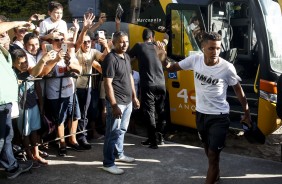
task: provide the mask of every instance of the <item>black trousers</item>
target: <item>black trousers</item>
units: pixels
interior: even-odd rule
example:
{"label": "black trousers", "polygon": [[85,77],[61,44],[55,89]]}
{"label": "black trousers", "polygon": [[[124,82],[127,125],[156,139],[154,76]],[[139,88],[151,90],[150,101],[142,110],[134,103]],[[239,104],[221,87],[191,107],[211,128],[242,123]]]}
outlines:
{"label": "black trousers", "polygon": [[[148,138],[151,143],[157,143],[157,139],[156,132],[158,132],[163,133],[166,122],[166,117],[164,109],[165,102],[166,90],[164,85],[159,85],[157,86],[152,86],[142,87],[141,85],[141,96],[142,108],[144,116],[144,119],[147,124],[148,128]],[[156,118],[157,116],[157,120],[156,122]]]}

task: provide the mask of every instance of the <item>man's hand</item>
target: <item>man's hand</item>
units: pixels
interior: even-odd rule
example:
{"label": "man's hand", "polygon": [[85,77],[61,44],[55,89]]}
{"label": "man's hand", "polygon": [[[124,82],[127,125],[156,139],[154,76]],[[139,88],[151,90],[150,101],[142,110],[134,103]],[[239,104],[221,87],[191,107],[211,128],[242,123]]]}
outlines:
{"label": "man's hand", "polygon": [[252,122],[249,110],[245,111],[245,113],[240,122],[243,123],[245,123],[250,129],[252,126]]}
{"label": "man's hand", "polygon": [[99,43],[105,47],[109,46],[108,45],[108,40],[105,38],[100,38],[98,39],[98,43]]}
{"label": "man's hand", "polygon": [[122,114],[121,110],[118,106],[117,104],[116,104],[112,106],[112,109],[113,117],[117,119],[121,119]]}
{"label": "man's hand", "polygon": [[46,53],[42,56],[42,61],[43,59],[44,63],[48,62],[50,60],[54,60],[56,58],[56,54],[54,50],[52,50]]}
{"label": "man's hand", "polygon": [[95,15],[92,13],[87,14],[89,15],[84,15],[84,17],[83,26],[87,29],[91,28],[93,25],[93,20],[95,19]]}
{"label": "man's hand", "polygon": [[140,107],[140,103],[138,99],[136,98],[134,98],[133,101],[133,105],[134,109],[139,109]]}
{"label": "man's hand", "polygon": [[77,19],[74,19],[73,24],[73,25],[75,29],[75,31],[78,31],[80,28],[79,24]]}

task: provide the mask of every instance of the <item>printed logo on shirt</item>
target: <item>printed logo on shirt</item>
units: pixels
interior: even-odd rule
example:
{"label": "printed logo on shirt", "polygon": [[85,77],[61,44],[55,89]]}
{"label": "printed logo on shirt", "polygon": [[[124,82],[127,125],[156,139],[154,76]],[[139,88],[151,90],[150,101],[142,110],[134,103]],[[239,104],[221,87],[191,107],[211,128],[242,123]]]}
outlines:
{"label": "printed logo on shirt", "polygon": [[[70,84],[65,85],[67,86],[62,86],[61,90],[63,90],[61,91],[68,89],[66,88],[71,88],[72,86],[71,82]],[[55,91],[58,92],[59,92],[59,90]]]}
{"label": "printed logo on shirt", "polygon": [[59,67],[58,70],[59,74],[63,74],[63,73],[67,72],[67,68],[65,67]]}
{"label": "printed logo on shirt", "polygon": [[195,72],[195,79],[199,79],[197,80],[201,81],[201,85],[204,85],[209,84],[214,85],[218,84],[219,80],[220,79],[216,79],[215,77],[215,79],[210,76],[208,76],[201,74],[197,72]]}

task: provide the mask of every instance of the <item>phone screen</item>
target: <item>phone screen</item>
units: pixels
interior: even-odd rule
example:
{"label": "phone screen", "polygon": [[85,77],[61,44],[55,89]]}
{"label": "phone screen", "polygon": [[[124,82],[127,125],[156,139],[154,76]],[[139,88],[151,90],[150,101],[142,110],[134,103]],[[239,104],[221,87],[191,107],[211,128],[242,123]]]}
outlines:
{"label": "phone screen", "polygon": [[68,44],[64,43],[61,45],[61,50],[62,48],[63,52],[67,52],[67,45]]}

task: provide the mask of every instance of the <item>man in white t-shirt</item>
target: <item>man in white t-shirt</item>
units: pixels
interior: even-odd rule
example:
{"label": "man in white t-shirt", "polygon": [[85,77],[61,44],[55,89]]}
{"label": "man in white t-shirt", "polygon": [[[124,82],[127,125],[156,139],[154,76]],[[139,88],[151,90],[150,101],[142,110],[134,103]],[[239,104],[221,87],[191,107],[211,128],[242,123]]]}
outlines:
{"label": "man in white t-shirt", "polygon": [[200,139],[204,144],[205,152],[208,158],[209,164],[206,180],[206,184],[212,184],[219,180],[219,165],[220,153],[223,148],[230,123],[229,118],[229,105],[226,99],[227,86],[232,86],[242,106],[245,113],[242,120],[243,121],[250,125],[251,120],[249,107],[244,93],[239,82],[241,79],[236,73],[236,71],[233,65],[227,61],[219,57],[221,46],[221,35],[215,32],[203,33],[202,50],[203,54],[197,55],[199,54],[192,55],[177,63],[168,62],[168,58],[163,61],[164,68],[165,66],[168,71],[190,70],[194,70],[194,76],[196,96],[196,123]]}

